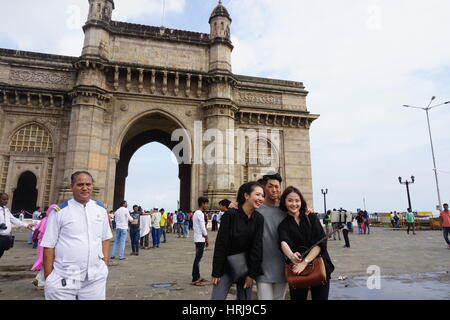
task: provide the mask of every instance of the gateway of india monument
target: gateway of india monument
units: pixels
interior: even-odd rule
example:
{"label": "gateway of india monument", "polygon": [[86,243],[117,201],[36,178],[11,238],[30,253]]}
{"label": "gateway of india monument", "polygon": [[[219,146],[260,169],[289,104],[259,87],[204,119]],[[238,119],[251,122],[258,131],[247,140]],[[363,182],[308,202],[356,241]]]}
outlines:
{"label": "gateway of india monument", "polygon": [[[190,140],[186,136],[181,140],[186,147],[177,155],[186,160],[179,164],[180,194],[180,208],[195,209],[197,196],[207,196],[213,209],[222,198],[234,199],[238,188],[244,182],[258,179],[269,171],[278,171],[284,178],[282,186],[294,185],[301,189],[310,205],[312,205],[312,186],[309,129],[311,124],[318,116],[308,112],[306,104],[307,92],[302,82],[278,80],[233,74],[231,56],[233,45],[230,38],[232,19],[220,0],[209,18],[210,33],[201,33],[115,21],[111,19],[115,6],[113,0],[89,0],[89,15],[83,28],[85,36],[80,57],[72,57],[4,49],[0,49],[0,191],[9,193],[13,212],[23,209],[32,212],[36,206],[58,203],[71,196],[70,175],[77,170],[87,170],[94,176],[95,184],[93,198],[107,204],[109,209],[116,209],[125,194],[125,184],[131,157],[142,146],[151,142],[160,142],[175,152],[180,144],[179,137],[174,141],[173,132],[186,132]],[[229,137],[228,132],[257,132],[255,136],[249,135]],[[237,144],[245,140],[243,151],[239,156]],[[222,137],[212,136],[207,132],[222,132]],[[215,149],[211,151],[211,142],[215,142]],[[162,194],[174,190],[161,190]]]}

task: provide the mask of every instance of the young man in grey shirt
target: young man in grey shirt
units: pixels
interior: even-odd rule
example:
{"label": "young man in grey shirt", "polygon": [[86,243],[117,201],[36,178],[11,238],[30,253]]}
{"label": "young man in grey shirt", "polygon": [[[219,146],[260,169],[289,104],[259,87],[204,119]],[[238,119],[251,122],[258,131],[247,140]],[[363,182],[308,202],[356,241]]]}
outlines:
{"label": "young man in grey shirt", "polygon": [[262,267],[264,274],[258,277],[256,281],[257,285],[258,300],[284,300],[286,291],[288,286],[284,271],[285,265],[284,257],[279,246],[278,227],[281,222],[286,217],[286,213],[279,209],[278,202],[281,195],[281,186],[282,178],[278,173],[270,172],[259,181],[264,185],[265,197],[264,204],[258,210],[264,217],[263,250],[263,256]]}

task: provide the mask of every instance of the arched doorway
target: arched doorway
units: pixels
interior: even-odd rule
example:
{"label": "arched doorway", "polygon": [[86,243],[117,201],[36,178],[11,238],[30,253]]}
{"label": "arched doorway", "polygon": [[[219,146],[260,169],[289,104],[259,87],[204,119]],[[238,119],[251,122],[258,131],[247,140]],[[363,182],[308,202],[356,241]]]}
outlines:
{"label": "arched doorway", "polygon": [[21,210],[25,210],[31,213],[36,209],[36,204],[37,200],[38,192],[36,188],[37,182],[37,178],[31,171],[27,171],[22,173],[18,180],[17,187],[13,193],[12,212],[14,213]]}
{"label": "arched doorway", "polygon": [[[173,130],[181,129],[181,125],[176,121],[163,113],[155,112],[144,116],[132,123],[129,128],[122,141],[119,161],[117,162],[116,170],[114,196],[114,209],[118,208],[121,201],[125,199],[125,189],[130,161],[135,152],[143,146],[153,142],[157,142],[162,144],[171,150],[173,150],[175,146],[179,144],[179,141],[172,141],[171,138]],[[178,165],[178,176],[180,180],[179,201],[181,210],[190,210],[191,196],[191,164],[185,164],[183,163]],[[190,149],[185,151],[189,153]],[[183,157],[183,154],[178,155]]]}

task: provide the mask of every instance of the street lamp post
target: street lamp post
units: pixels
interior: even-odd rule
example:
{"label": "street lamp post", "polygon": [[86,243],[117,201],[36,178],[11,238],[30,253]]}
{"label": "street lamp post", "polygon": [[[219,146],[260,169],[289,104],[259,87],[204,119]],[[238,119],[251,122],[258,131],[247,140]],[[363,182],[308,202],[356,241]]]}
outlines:
{"label": "street lamp post", "polygon": [[426,108],[407,105],[403,105],[403,107],[413,108],[420,109],[424,110],[426,113],[428,128],[431,147],[432,156],[433,162],[433,169],[435,176],[435,178],[437,193],[439,210],[442,210],[441,200],[439,187],[437,170],[435,157],[433,143],[432,139],[430,123],[429,116],[429,110],[430,110],[436,107],[444,105],[450,103],[450,101],[447,101],[443,103],[431,106],[432,101],[436,98],[433,96],[430,101],[430,102]]}
{"label": "street lamp post", "polygon": [[321,193],[323,194],[324,198],[324,210],[325,216],[327,211],[326,206],[326,194],[328,193],[328,189],[321,189]]}
{"label": "street lamp post", "polygon": [[405,180],[407,181],[402,182],[402,178],[401,177],[397,177],[401,185],[402,184],[406,185],[408,201],[408,208],[410,208],[412,210],[410,195],[409,188],[409,184],[413,184],[415,180],[415,177],[413,176],[411,176],[411,181]]}

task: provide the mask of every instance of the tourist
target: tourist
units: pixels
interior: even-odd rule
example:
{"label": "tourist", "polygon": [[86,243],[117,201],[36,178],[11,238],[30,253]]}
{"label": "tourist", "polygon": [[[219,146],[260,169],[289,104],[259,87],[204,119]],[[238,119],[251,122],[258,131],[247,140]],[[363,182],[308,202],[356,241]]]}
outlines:
{"label": "tourist", "polygon": [[440,213],[440,219],[441,225],[443,229],[443,233],[444,239],[445,240],[447,244],[447,248],[450,249],[450,245],[449,236],[448,238],[450,231],[450,214],[449,207],[447,203],[446,202],[443,206],[444,210],[443,209]]}
{"label": "tourist", "polygon": [[218,215],[218,225],[220,228],[220,224],[222,216],[226,213],[231,203],[231,201],[227,199],[224,199],[219,202],[219,209],[220,211]]}
{"label": "tourist", "polygon": [[203,256],[204,249],[208,247],[208,240],[207,231],[205,227],[204,216],[204,211],[208,208],[209,200],[204,197],[198,197],[198,210],[196,210],[193,216],[194,241],[196,250],[196,253],[193,265],[192,274],[192,280],[191,284],[197,286],[203,286],[203,283],[208,281],[205,279],[200,277],[200,269],[199,265],[201,260]]}
{"label": "tourist", "polygon": [[391,212],[390,215],[390,221],[393,229],[394,227],[395,229],[395,223],[394,216],[395,216],[393,212]]}
{"label": "tourist", "polygon": [[211,231],[216,231],[218,228],[218,217],[219,213],[215,212],[214,212],[211,219],[212,226]]}
{"label": "tourist", "polygon": [[415,234],[415,216],[410,207],[409,209],[408,207],[406,215],[407,229],[407,233],[408,235],[411,228],[414,236]]}
{"label": "tourist", "polygon": [[393,216],[395,228],[400,228],[400,218],[397,212],[395,210],[394,213],[394,218]]}
{"label": "tourist", "polygon": [[[32,224],[33,226],[37,226],[38,225],[40,221],[40,217],[42,213],[42,211],[41,207],[37,207],[35,211],[33,212],[32,217]],[[36,249],[38,245],[38,241],[33,241],[33,231],[29,230],[28,233],[28,244],[33,244],[32,247],[32,249]]]}
{"label": "tourist", "polygon": [[149,238],[151,227],[151,220],[150,211],[146,208],[140,218],[140,248],[145,250],[149,249]]}
{"label": "tourist", "polygon": [[367,234],[370,234],[370,217],[367,211],[364,211],[363,214],[363,221],[364,229],[364,233],[365,235],[367,230]]}
{"label": "tourist", "polygon": [[193,214],[195,214],[191,211],[190,210],[187,214],[189,217],[189,225],[188,230],[193,230]]}
{"label": "tourist", "polygon": [[161,213],[157,210],[159,209],[155,208],[152,213],[151,217],[152,229],[152,233],[153,247],[151,248],[159,248],[160,244],[160,238],[161,218]]}
{"label": "tourist", "polygon": [[331,239],[331,235],[333,231],[331,220],[331,210],[328,210],[324,218],[324,222],[325,228],[327,235],[329,235],[329,239]]}
{"label": "tourist", "polygon": [[38,290],[44,290],[45,285],[45,281],[43,263],[44,253],[44,249],[41,245],[42,240],[44,236],[47,224],[48,217],[53,210],[58,205],[54,204],[47,208],[46,212],[45,217],[43,217],[39,223],[35,228],[35,232],[37,232],[37,240],[38,244],[37,251],[37,257],[31,269],[33,271],[38,271],[36,278],[31,282],[36,286]]}
{"label": "tourist", "polygon": [[341,216],[339,211],[335,209],[333,209],[333,211],[331,213],[331,219],[333,231],[333,240],[336,240],[336,234],[338,235],[338,239],[341,240],[340,231],[341,222],[340,218]]}
{"label": "tourist", "polygon": [[179,210],[176,216],[177,226],[177,234],[179,239],[181,234],[182,237],[183,236],[184,236],[184,227],[185,216],[186,216],[184,212],[180,209]]}
{"label": "tourist", "polygon": [[131,218],[132,216],[132,221],[129,222],[130,234],[130,239],[132,250],[132,252],[131,255],[139,256],[140,234],[140,218],[142,214],[142,212],[138,209],[141,208],[137,205],[133,205],[133,210],[130,214]]}
{"label": "tourist", "polygon": [[119,260],[123,260],[126,259],[124,255],[125,248],[127,235],[128,231],[128,222],[134,221],[130,214],[127,208],[127,203],[125,200],[121,202],[121,208],[117,209],[114,215],[114,219],[116,222],[116,236],[111,253],[111,259],[115,259],[115,257],[117,246],[119,246]]}
{"label": "tourist", "polygon": [[356,217],[356,219],[358,227],[358,234],[363,234],[364,226],[364,222],[363,211],[359,211]]}
{"label": "tourist", "polygon": [[160,236],[162,236],[164,238],[163,243],[165,243],[167,242],[166,237],[167,224],[168,216],[164,209],[163,208],[158,211],[161,213],[160,230]]}
{"label": "tourist", "polygon": [[21,227],[26,228],[29,230],[33,230],[33,224],[27,224],[14,217],[10,211],[6,206],[9,200],[8,194],[4,193],[0,193],[0,258],[3,256],[4,252],[10,249],[12,242],[11,232],[12,230],[11,224]]}
{"label": "tourist", "polygon": [[353,227],[352,220],[353,220],[351,212],[347,212],[347,210],[341,208],[339,211],[341,212],[341,219],[343,226],[342,231],[345,243],[344,248],[350,248],[350,241],[348,235],[349,232],[353,232]]}
{"label": "tourist", "polygon": [[221,223],[216,240],[213,258],[212,282],[214,283],[211,300],[225,300],[233,283],[231,276],[230,266],[227,261],[227,256],[245,253],[247,258],[248,275],[236,281],[237,300],[252,300],[252,284],[262,273],[264,217],[257,211],[264,201],[264,191],[262,186],[256,182],[248,182],[239,187],[237,198],[238,209],[229,209],[227,213],[222,216]]}
{"label": "tourist", "polygon": [[49,300],[105,300],[106,294],[106,282],[108,274],[108,256],[112,235],[105,206],[101,202],[91,200],[91,195],[94,188],[94,181],[90,173],[85,171],[74,172],[71,178],[71,187],[73,194],[73,198],[57,206],[49,216],[45,232],[41,245],[44,249],[44,254],[45,298]]}
{"label": "tourist", "polygon": [[193,223],[192,216],[193,218],[193,213],[189,211],[189,212],[186,213],[185,216],[184,222],[182,226],[183,230],[183,236],[184,238],[188,238],[189,236],[189,227],[192,220]]}
{"label": "tourist", "polygon": [[286,218],[286,213],[279,208],[278,204],[281,194],[281,188],[282,178],[280,174],[275,172],[270,172],[264,175],[261,182],[264,187],[265,200],[258,211],[264,218],[263,245],[263,257],[261,266],[263,274],[259,276],[256,280],[258,296],[258,300],[284,300],[288,286],[284,271],[284,258],[279,246],[278,226]]}
{"label": "tourist", "polygon": [[169,233],[172,233],[173,229],[173,215],[172,213],[168,213],[167,218],[167,231],[165,232]]}
{"label": "tourist", "polygon": [[324,261],[326,272],[326,284],[304,289],[290,289],[291,300],[307,300],[308,291],[311,291],[312,300],[328,300],[330,284],[331,274],[334,270],[334,266],[328,254],[326,240],[315,246],[306,257],[302,256],[303,252],[315,244],[326,236],[319,220],[316,215],[312,214],[307,215],[307,205],[302,194],[297,188],[290,186],[283,193],[280,199],[280,209],[287,213],[287,217],[281,222],[278,228],[280,245],[283,252],[288,259],[294,264],[293,271],[296,274],[300,274],[307,266],[310,262],[320,255]]}

